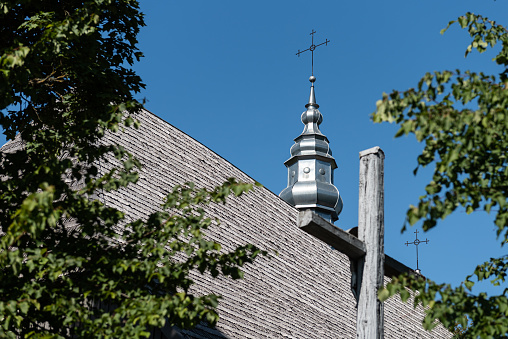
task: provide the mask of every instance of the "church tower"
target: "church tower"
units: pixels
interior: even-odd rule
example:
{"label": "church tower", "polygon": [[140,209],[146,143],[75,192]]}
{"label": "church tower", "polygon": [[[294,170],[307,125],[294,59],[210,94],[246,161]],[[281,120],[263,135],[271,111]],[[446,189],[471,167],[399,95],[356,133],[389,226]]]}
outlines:
{"label": "church tower", "polygon": [[316,104],[314,84],[317,79],[313,75],[308,79],[311,83],[309,102],[304,106],[308,109],[302,113],[301,120],[305,126],[301,135],[294,139],[295,143],[290,149],[291,157],[284,163],[288,170],[288,186],[278,195],[285,201],[299,209],[310,209],[330,222],[336,221],[343,207],[343,202],[338,190],[333,183],[333,172],[337,165],[331,151],[327,137],[320,132],[319,126],[323,120],[323,116],[318,109],[320,105]]}

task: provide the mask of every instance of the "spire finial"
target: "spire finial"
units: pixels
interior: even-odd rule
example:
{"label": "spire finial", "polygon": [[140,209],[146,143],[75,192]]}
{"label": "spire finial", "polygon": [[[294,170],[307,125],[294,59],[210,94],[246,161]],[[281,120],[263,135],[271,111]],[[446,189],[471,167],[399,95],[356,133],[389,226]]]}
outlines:
{"label": "spire finial", "polygon": [[298,53],[295,54],[299,57],[301,53],[302,53],[309,50],[311,51],[312,58],[311,56],[311,60],[312,69],[311,67],[312,72],[311,74],[313,77],[313,54],[315,49],[323,44],[326,45],[331,41],[327,39],[324,40],[326,41],[322,43],[317,45],[314,45],[313,38],[316,31],[312,30],[312,31],[310,34],[312,38],[311,46],[307,49],[302,51],[298,50]]}
{"label": "spire finial", "polygon": [[309,100],[308,104],[305,107],[313,106],[317,108],[319,108],[319,105],[317,105],[315,97],[314,83],[316,80],[316,76],[315,78],[312,74],[309,79],[310,83],[311,81],[311,86]]}

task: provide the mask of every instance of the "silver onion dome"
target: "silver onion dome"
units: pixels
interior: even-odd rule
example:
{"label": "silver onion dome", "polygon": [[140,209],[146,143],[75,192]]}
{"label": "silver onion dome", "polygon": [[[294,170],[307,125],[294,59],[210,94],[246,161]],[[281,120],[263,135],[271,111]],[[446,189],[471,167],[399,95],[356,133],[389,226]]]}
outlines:
{"label": "silver onion dome", "polygon": [[319,131],[319,126],[323,120],[322,114],[318,111],[319,106],[316,102],[315,97],[314,83],[317,79],[312,75],[309,79],[311,85],[309,101],[305,106],[307,110],[302,113],[301,119],[305,127],[301,135],[294,139],[295,143],[290,149],[291,157],[284,163],[288,170],[288,186],[278,195],[285,201],[299,209],[310,209],[324,218],[332,222],[337,220],[343,206],[343,202],[338,190],[333,183],[333,171],[337,166],[329,145],[328,139]]}

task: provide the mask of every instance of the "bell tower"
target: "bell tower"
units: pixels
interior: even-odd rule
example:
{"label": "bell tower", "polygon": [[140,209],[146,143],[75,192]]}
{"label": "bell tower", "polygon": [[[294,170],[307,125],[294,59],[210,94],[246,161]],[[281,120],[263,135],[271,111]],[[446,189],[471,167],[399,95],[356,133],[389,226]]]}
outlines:
{"label": "bell tower", "polygon": [[333,184],[333,171],[338,167],[333,157],[327,137],[318,129],[323,120],[323,116],[318,109],[320,105],[316,104],[314,84],[316,79],[313,75],[308,79],[311,83],[309,101],[305,106],[307,110],[302,113],[301,118],[304,125],[304,131],[295,139],[295,144],[290,148],[291,157],[284,163],[288,170],[288,186],[278,195],[285,201],[299,209],[309,209],[331,222],[338,220],[338,216],[341,212],[343,205],[342,199],[337,188]]}

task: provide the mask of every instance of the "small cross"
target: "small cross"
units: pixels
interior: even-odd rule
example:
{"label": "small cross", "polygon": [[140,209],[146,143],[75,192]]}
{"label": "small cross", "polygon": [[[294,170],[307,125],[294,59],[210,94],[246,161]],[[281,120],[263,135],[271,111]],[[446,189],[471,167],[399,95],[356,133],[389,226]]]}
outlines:
{"label": "small cross", "polygon": [[323,43],[316,45],[314,45],[313,38],[316,31],[312,30],[312,31],[310,34],[312,38],[311,46],[307,49],[302,51],[298,50],[298,53],[295,54],[299,57],[301,53],[310,50],[312,55],[312,74],[310,75],[313,75],[313,54],[315,49],[323,44],[326,45],[331,41],[327,39]]}
{"label": "small cross", "polygon": [[419,269],[418,252],[418,247],[420,243],[424,243],[428,244],[429,240],[427,239],[424,241],[418,239],[418,231],[417,229],[414,233],[416,234],[416,239],[412,242],[406,242],[406,245],[413,244],[416,246],[417,267],[416,272],[416,273],[420,274],[421,271]]}

